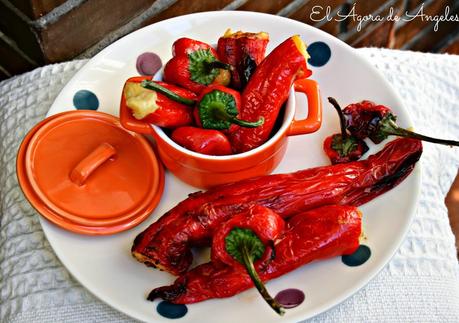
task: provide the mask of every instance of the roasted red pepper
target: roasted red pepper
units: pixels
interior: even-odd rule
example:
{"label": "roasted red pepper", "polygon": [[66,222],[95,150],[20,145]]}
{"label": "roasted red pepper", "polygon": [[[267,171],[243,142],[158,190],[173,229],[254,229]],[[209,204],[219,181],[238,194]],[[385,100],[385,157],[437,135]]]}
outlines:
{"label": "roasted red pepper", "polygon": [[332,135],[326,138],[323,145],[324,151],[330,160],[332,164],[345,163],[358,160],[367,152],[369,148],[364,141],[348,134],[346,128],[345,119],[340,106],[334,98],[329,97],[328,99],[338,113],[340,122],[341,133]]}
{"label": "roasted red pepper", "polygon": [[265,246],[267,246],[265,253],[261,256],[259,261],[267,261],[271,256],[272,249],[269,248],[273,241],[283,232],[285,224],[284,220],[277,214],[268,208],[258,205],[254,205],[247,210],[233,217],[219,226],[215,232],[212,239],[211,258],[215,262],[219,261],[231,266],[238,267],[244,270],[244,266],[238,261],[233,258],[227,251],[225,240],[230,232],[235,228],[248,229],[252,230],[258,237]]}
{"label": "roasted red pepper", "polygon": [[211,85],[203,90],[200,95],[194,111],[194,115],[197,125],[207,129],[215,129],[222,130],[229,129],[232,123],[244,127],[256,127],[262,125],[265,119],[261,118],[255,122],[248,122],[237,118],[241,104],[241,101],[239,92],[221,85]]}
{"label": "roasted red pepper", "polygon": [[400,127],[396,124],[396,116],[391,109],[383,105],[378,105],[373,102],[367,100],[361,101],[363,102],[348,105],[343,111],[346,119],[346,125],[351,134],[360,139],[363,139],[368,137],[376,144],[380,143],[390,135],[417,139],[434,143],[453,146],[459,146],[459,141],[439,139],[419,134]]}
{"label": "roasted red pepper", "polygon": [[231,69],[230,65],[223,63],[219,61],[215,50],[208,44],[195,40],[187,38],[180,38],[173,43],[173,58],[168,61],[164,68],[164,79],[166,82],[173,83],[196,93],[200,93],[207,85],[216,84],[228,85],[230,81],[231,75],[227,69]]}
{"label": "roasted red pepper", "polygon": [[219,38],[218,42],[217,51],[218,55],[222,62],[227,63],[234,67],[231,73],[231,87],[239,90],[244,88],[256,68],[264,58],[267,45],[269,41],[269,34],[264,32],[254,33],[242,32],[240,31],[233,33],[228,29],[223,36]]}
{"label": "roasted red pepper", "polygon": [[273,256],[274,240],[280,236],[284,228],[284,220],[278,215],[269,209],[259,205],[255,205],[244,212],[235,216],[220,226],[214,234],[213,239],[211,253],[212,262],[222,262],[234,268],[241,268],[242,271],[246,270],[263,298],[278,314],[282,315],[284,311],[283,307],[274,299],[270,295],[260,278],[254,266],[260,262],[268,262]]}
{"label": "roasted red pepper", "polygon": [[[283,234],[275,243],[274,257],[270,261],[257,263],[255,267],[262,280],[266,281],[280,276],[312,261],[353,253],[359,247],[359,238],[362,231],[361,214],[354,206],[326,206],[295,215],[288,220],[286,229]],[[196,267],[178,278],[173,285],[156,288],[149,294],[148,299],[162,298],[173,303],[184,304],[199,302],[208,299],[229,297],[241,292],[253,286],[250,276],[239,267],[235,267],[213,261]]]}
{"label": "roasted red pepper", "polygon": [[186,127],[181,127],[174,130],[171,135],[172,140],[182,146],[190,150],[207,155],[228,155],[232,153],[231,146],[225,135],[219,131],[215,130],[204,129],[188,126]]}
{"label": "roasted red pepper", "polygon": [[397,139],[387,144],[383,150],[365,160],[342,164],[314,168],[287,174],[281,174],[258,177],[215,187],[205,192],[198,192],[191,195],[168,212],[144,231],[135,239],[132,249],[134,257],[150,266],[157,267],[177,275],[187,270],[192,261],[191,246],[207,244],[220,224],[255,204],[266,206],[284,218],[288,218],[294,214],[325,205],[334,204],[358,206],[371,200],[395,186],[410,174],[422,152],[422,145],[420,141],[411,139]]}
{"label": "roasted red pepper", "polygon": [[[121,100],[121,105],[127,106],[132,112],[133,116],[137,119],[163,127],[172,128],[193,124],[192,108],[183,103],[178,102],[169,98],[169,96],[164,94],[164,90],[168,91],[173,95],[179,96],[191,103],[196,100],[196,96],[193,92],[162,82],[155,82],[151,81],[151,76],[130,77],[125,83]],[[142,86],[144,81],[153,84],[154,88],[150,87],[149,89]]]}
{"label": "roasted red pepper", "polygon": [[268,140],[280,110],[289,95],[290,89],[295,79],[308,77],[311,73],[307,68],[307,62],[308,56],[304,44],[299,36],[294,36],[287,39],[273,50],[262,62],[257,68],[248,83],[242,94],[242,106],[239,114],[239,118],[250,121],[256,121],[263,117],[265,121],[263,125],[255,128],[243,128],[235,127],[229,136],[233,148],[237,153],[248,151],[259,146]]}

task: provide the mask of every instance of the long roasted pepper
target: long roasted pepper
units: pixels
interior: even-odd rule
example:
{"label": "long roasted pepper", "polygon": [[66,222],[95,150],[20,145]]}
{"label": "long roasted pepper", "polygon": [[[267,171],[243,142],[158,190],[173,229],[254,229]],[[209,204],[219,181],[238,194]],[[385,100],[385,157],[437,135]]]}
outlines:
{"label": "long roasted pepper", "polygon": [[[295,215],[288,220],[286,229],[281,237],[275,241],[274,258],[254,265],[263,282],[280,276],[314,260],[324,259],[354,252],[358,248],[361,231],[361,214],[354,206],[326,206]],[[254,286],[250,277],[241,267],[229,266],[223,263],[213,261],[208,263],[198,266],[177,279],[173,285],[154,289],[149,295],[148,299],[162,298],[171,302],[181,304],[193,303],[213,298],[222,298],[232,296]]]}
{"label": "long roasted pepper", "polygon": [[193,193],[136,237],[132,249],[133,256],[146,264],[177,275],[186,271],[192,262],[191,245],[208,245],[216,229],[223,222],[246,209],[251,205],[259,204],[271,209],[282,217],[287,218],[297,213],[312,209],[320,206],[334,204],[358,206],[371,200],[395,186],[409,175],[422,152],[422,143],[417,140],[404,138],[395,140],[387,144],[384,149],[366,160],[309,169],[293,173],[264,176],[215,187],[205,192]]}
{"label": "long roasted pepper", "polygon": [[262,62],[257,68],[249,81],[242,94],[242,105],[239,114],[240,119],[254,122],[263,117],[265,121],[263,125],[252,129],[244,129],[236,126],[231,133],[230,138],[233,148],[237,153],[248,151],[259,146],[268,140],[271,134],[276,120],[282,106],[289,96],[290,89],[295,79],[304,78],[308,77],[312,73],[307,67],[308,56],[304,44],[299,36],[294,36],[287,39],[273,50]]}

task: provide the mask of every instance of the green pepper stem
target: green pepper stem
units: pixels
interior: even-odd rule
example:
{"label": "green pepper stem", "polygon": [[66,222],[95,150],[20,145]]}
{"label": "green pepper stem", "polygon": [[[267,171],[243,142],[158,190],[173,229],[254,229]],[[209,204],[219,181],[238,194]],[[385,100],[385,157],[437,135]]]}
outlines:
{"label": "green pepper stem", "polygon": [[227,70],[231,70],[233,69],[232,65],[226,63],[220,62],[222,61],[214,60],[216,61],[208,62],[204,61],[203,63],[206,65],[206,69],[210,71],[211,70],[215,68],[223,69]]}
{"label": "green pepper stem", "polygon": [[264,122],[264,118],[262,117],[257,121],[253,122],[242,120],[230,115],[227,111],[225,105],[220,102],[215,102],[211,104],[210,103],[208,108],[214,118],[218,120],[228,121],[243,127],[254,128],[259,126],[263,124]]}
{"label": "green pepper stem", "polygon": [[416,133],[406,129],[399,127],[393,120],[389,119],[383,119],[380,124],[380,131],[388,135],[394,135],[402,137],[412,138],[421,140],[434,143],[452,146],[459,146],[459,141],[440,139],[431,137]]}
{"label": "green pepper stem", "polygon": [[332,97],[328,97],[328,100],[333,106],[337,112],[339,116],[340,122],[341,133],[341,137],[343,142],[347,139],[348,135],[346,129],[346,124],[344,115],[341,108],[336,100]]}
{"label": "green pepper stem", "polygon": [[263,124],[264,123],[264,119],[262,116],[258,121],[254,122],[250,122],[238,119],[239,118],[232,117],[234,118],[230,118],[229,121],[240,126],[250,128],[254,128],[259,126]]}
{"label": "green pepper stem", "polygon": [[143,80],[141,83],[141,86],[147,89],[148,89],[159,92],[167,97],[172,100],[189,106],[193,106],[196,102],[195,100],[188,99],[183,97],[164,87],[160,85],[155,82],[147,80]]}
{"label": "green pepper stem", "polygon": [[275,312],[282,316],[285,314],[285,309],[273,298],[271,296],[264,285],[255,269],[252,259],[246,245],[242,244],[241,248],[241,252],[244,264],[248,273],[252,280],[255,286],[263,298]]}

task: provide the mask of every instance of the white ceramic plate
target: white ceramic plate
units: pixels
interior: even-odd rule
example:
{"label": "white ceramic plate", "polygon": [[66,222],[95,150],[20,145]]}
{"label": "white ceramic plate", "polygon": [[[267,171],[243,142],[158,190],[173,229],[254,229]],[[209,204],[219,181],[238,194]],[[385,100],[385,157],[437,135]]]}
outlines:
{"label": "white ceramic plate", "polygon": [[[304,24],[276,16],[247,12],[227,12],[222,11],[194,14],[175,18],[148,26],[121,39],[105,49],[88,62],[63,89],[49,111],[49,115],[73,109],[72,97],[80,89],[90,90],[96,94],[100,103],[99,110],[117,115],[122,85],[127,78],[138,74],[135,67],[138,55],[145,52],[156,52],[165,63],[171,56],[171,44],[179,37],[185,36],[212,43],[230,26],[233,30],[255,31],[267,31],[270,35],[269,51],[289,36],[298,33],[307,44],[319,41],[326,43],[331,48],[331,58],[325,66],[313,68],[313,78],[319,82],[324,102],[324,119],[322,128],[315,134],[295,137],[291,137],[286,157],[275,172],[282,173],[328,164],[322,149],[322,142],[326,136],[339,130],[337,114],[326,101],[327,96],[334,96],[343,106],[353,102],[368,99],[390,106],[399,117],[399,123],[403,126],[411,126],[409,117],[398,96],[380,74],[353,49],[330,35]],[[144,223],[129,231],[111,236],[101,237],[92,237],[70,233],[57,227],[42,219],[42,225],[51,245],[62,262],[77,279],[96,296],[113,307],[139,320],[153,322],[170,322],[155,311],[156,303],[147,302],[145,297],[152,288],[172,283],[175,278],[169,274],[148,268],[131,258],[130,249],[134,238],[150,224],[196,189],[181,182],[168,173],[166,177],[165,192],[156,210]],[[335,306],[367,284],[383,267],[396,251],[406,233],[414,213],[420,184],[420,166],[400,185],[384,195],[361,207],[364,215],[364,228],[367,238],[366,244],[371,248],[372,256],[366,263],[358,267],[348,267],[336,258],[307,265],[268,283],[267,287],[273,295],[286,288],[293,287],[304,291],[307,297],[301,305],[288,311],[282,320],[287,322],[299,321],[313,316]],[[264,303],[255,290],[251,289],[231,298],[207,301],[188,306],[188,313],[178,321],[218,322],[279,322],[279,317]],[[305,115],[306,108],[296,114]],[[300,105],[306,101],[299,98]]]}

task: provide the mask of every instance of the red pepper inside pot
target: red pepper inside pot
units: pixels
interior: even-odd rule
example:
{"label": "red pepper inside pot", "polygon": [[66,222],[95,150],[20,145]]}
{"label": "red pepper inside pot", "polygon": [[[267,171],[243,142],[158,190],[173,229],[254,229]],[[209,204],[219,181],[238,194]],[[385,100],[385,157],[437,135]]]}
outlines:
{"label": "red pepper inside pot", "polygon": [[217,84],[228,85],[231,77],[229,70],[231,66],[220,61],[214,49],[208,44],[195,40],[187,38],[181,38],[173,43],[173,58],[166,63],[164,70],[164,81],[178,85],[196,93],[200,93],[205,87],[211,84]]}
{"label": "red pepper inside pot", "polygon": [[264,58],[267,45],[269,41],[269,35],[265,32],[253,33],[238,31],[233,33],[229,28],[223,36],[219,38],[218,42],[217,51],[220,59],[224,62],[229,64],[234,67],[231,72],[231,86],[236,89],[240,89],[244,88],[256,68]]}
{"label": "red pepper inside pot", "polygon": [[329,97],[328,99],[338,113],[340,121],[341,133],[332,135],[326,138],[323,145],[323,149],[329,158],[332,164],[345,163],[352,161],[355,161],[361,158],[369,149],[364,141],[354,136],[348,134],[346,128],[344,115],[343,114],[341,108],[338,103],[334,98]]}
{"label": "red pepper inside pot", "polygon": [[[192,113],[192,109],[189,105],[194,103],[196,99],[196,95],[192,92],[163,82],[152,82],[150,76],[131,77],[125,83],[122,96],[121,103],[132,111],[132,115],[137,119],[166,128],[173,128],[192,124],[193,120]],[[179,102],[169,97],[179,97],[183,100]],[[148,82],[149,86],[145,87],[143,82]]]}
{"label": "red pepper inside pot", "polygon": [[226,136],[221,132],[217,130],[203,129],[195,127],[188,126],[184,127],[181,127],[174,130],[171,135],[172,140],[178,144],[190,150],[207,155],[230,155],[232,152],[231,146]]}
{"label": "red pepper inside pot", "polygon": [[238,119],[237,117],[241,104],[240,93],[234,90],[220,85],[211,85],[202,91],[198,99],[198,102],[194,111],[194,115],[196,123],[206,129],[216,129],[220,130],[229,129],[232,124],[236,124],[242,127],[248,127],[252,128],[262,125],[264,121],[263,117],[254,122],[250,122]]}
{"label": "red pepper inside pot", "polygon": [[289,38],[275,48],[262,62],[257,68],[249,81],[242,94],[242,104],[239,116],[242,120],[255,121],[262,117],[266,120],[263,125],[255,128],[242,128],[238,127],[231,131],[229,137],[234,150],[239,153],[251,150],[261,145],[268,140],[270,136],[282,106],[289,96],[291,86],[296,79],[305,78],[311,75],[311,71],[307,67],[307,60],[309,56],[304,43],[298,35]]}

